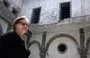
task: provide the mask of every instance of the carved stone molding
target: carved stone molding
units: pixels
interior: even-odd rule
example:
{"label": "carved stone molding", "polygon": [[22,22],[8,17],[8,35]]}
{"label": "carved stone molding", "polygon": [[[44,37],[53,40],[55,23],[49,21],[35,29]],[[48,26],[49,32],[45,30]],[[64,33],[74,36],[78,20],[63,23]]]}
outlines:
{"label": "carved stone molding", "polygon": [[56,39],[62,37],[66,37],[72,40],[74,40],[72,41],[76,44],[77,50],[79,47],[79,45],[75,38],[73,36],[66,34],[58,34],[54,36],[47,42],[46,46],[47,48],[48,49],[51,43]]}

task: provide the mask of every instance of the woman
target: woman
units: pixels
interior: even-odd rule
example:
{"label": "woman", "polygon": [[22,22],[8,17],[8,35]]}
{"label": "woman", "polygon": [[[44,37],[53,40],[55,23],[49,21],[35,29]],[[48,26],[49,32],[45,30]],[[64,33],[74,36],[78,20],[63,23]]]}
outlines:
{"label": "woman", "polygon": [[25,48],[24,35],[26,33],[27,33],[29,27],[29,23],[27,18],[25,16],[21,16],[21,17],[16,18],[13,23],[13,31],[7,33],[2,35],[0,38],[1,38],[0,41],[0,58],[28,58],[28,57],[30,53],[30,51]]}

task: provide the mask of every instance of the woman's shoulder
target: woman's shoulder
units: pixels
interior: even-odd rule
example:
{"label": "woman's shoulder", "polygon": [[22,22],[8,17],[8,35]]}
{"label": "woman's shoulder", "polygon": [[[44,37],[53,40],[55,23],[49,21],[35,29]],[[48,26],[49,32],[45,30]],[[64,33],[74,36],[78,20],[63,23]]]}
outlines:
{"label": "woman's shoulder", "polygon": [[7,32],[1,35],[0,38],[0,45],[4,45],[2,44],[7,45],[10,43],[11,43],[14,32],[12,31],[8,32]]}
{"label": "woman's shoulder", "polygon": [[14,31],[9,31],[1,35],[3,37],[10,36],[14,34]]}
{"label": "woman's shoulder", "polygon": [[11,31],[7,32],[1,35],[0,38],[1,40],[5,40],[9,38],[9,39],[14,36],[14,31]]}

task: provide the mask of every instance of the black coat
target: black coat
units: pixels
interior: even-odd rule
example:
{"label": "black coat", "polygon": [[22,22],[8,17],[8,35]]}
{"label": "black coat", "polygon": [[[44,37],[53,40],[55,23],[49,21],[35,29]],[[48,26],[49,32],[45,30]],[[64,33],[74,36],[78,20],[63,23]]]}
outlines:
{"label": "black coat", "polygon": [[30,53],[30,51],[28,50],[26,50],[24,42],[17,34],[16,32],[9,32],[1,36],[0,37],[0,58],[28,58],[28,57]]}

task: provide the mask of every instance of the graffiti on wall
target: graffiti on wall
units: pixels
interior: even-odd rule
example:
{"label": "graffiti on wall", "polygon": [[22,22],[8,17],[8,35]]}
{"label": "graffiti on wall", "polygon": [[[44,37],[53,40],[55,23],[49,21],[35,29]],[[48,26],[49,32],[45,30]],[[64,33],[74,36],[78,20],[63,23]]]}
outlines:
{"label": "graffiti on wall", "polygon": [[43,13],[41,15],[42,22],[46,22],[45,23],[49,22],[49,23],[57,20],[57,9],[55,8],[51,9],[50,9]]}

